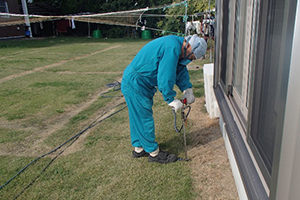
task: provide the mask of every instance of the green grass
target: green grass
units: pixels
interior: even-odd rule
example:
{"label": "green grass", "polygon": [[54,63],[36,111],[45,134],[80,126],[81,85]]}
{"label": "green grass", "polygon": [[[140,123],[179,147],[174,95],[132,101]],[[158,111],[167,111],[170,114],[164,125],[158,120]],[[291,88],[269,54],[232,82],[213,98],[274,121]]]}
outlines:
{"label": "green grass", "polygon": [[19,141],[23,140],[31,134],[32,133],[28,131],[24,131],[11,129],[0,128],[0,134],[1,132],[0,139],[0,143],[8,143],[12,142]]}
{"label": "green grass", "polygon": [[[111,39],[69,38],[52,38],[32,40],[0,41],[0,80],[6,77],[24,72],[31,72],[26,75],[10,79],[1,83],[0,92],[0,185],[4,184],[11,177],[37,157],[57,147],[84,129],[99,116],[114,107],[113,98],[99,97],[83,110],[67,119],[64,125],[48,133],[48,130],[80,105],[87,102],[94,96],[107,89],[106,84],[114,82],[120,79],[123,71],[142,46],[146,44],[147,40],[121,39]],[[40,173],[55,155],[66,147],[65,146],[53,155],[42,158],[28,168],[23,173],[0,190],[0,199],[12,199],[26,187],[35,177],[40,176],[25,192],[21,194],[20,199],[167,199],[196,199],[196,194],[193,187],[193,179],[188,162],[180,162],[164,165],[147,162],[147,158],[135,159],[131,158],[132,148],[130,144],[128,112],[126,109],[102,122],[81,135],[81,138],[77,141],[64,153],[52,162],[44,173]],[[162,95],[158,92],[154,98],[154,117],[156,124],[156,136],[161,148],[183,157],[184,153],[182,135],[174,131],[173,122],[174,118],[170,108],[163,100]],[[204,96],[203,81],[203,70],[190,70],[191,81],[194,86],[194,93],[196,97]],[[119,46],[110,50],[99,52],[112,46]],[[208,61],[198,61],[199,66]],[[30,71],[40,67],[40,71]],[[57,65],[41,69],[52,64]],[[62,61],[65,63],[56,64]]]}
{"label": "green grass", "polygon": [[193,84],[193,92],[195,97],[200,97],[204,96],[204,86],[203,73],[203,69],[198,69],[200,70],[190,70],[189,72],[190,76],[190,80]]}
{"label": "green grass", "polygon": [[3,117],[8,120],[21,119],[28,117],[34,118],[38,113],[43,113],[43,117],[53,117],[59,114],[56,110],[64,110],[67,106],[81,103],[107,83],[112,82],[120,76],[115,74],[70,74],[62,74],[41,72],[37,72],[23,77],[5,82],[1,84],[0,93],[1,98],[0,111],[1,109],[0,117]]}

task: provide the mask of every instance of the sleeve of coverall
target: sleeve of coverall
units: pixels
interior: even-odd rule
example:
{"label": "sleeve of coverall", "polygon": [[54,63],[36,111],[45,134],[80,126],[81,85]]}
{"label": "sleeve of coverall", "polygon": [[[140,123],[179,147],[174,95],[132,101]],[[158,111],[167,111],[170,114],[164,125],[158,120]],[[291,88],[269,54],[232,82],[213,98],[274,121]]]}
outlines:
{"label": "sleeve of coverall", "polygon": [[174,86],[176,82],[176,70],[178,61],[179,53],[175,51],[177,50],[174,48],[166,48],[159,63],[157,78],[158,89],[162,94],[164,99],[167,103],[171,103],[176,95],[176,93],[173,89]]}
{"label": "sleeve of coverall", "polygon": [[183,91],[189,88],[192,88],[192,83],[191,85],[189,74],[186,66],[178,65],[177,70],[176,84],[179,88],[182,92]]}

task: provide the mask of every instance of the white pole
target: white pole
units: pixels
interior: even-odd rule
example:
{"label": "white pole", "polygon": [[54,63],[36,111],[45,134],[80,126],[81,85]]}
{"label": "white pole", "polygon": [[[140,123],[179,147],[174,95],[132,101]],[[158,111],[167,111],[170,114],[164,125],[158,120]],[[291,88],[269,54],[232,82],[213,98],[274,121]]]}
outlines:
{"label": "white pole", "polygon": [[30,30],[30,38],[32,37],[32,33],[29,19],[27,5],[26,0],[21,0],[22,4],[23,12],[25,16],[24,16],[26,27],[27,25],[29,32]]}
{"label": "white pole", "polygon": [[[185,37],[187,34],[187,22],[188,18],[186,18],[185,25]],[[187,15],[187,10],[188,0],[186,0],[187,4],[185,4],[186,8],[185,6],[185,18]]]}
{"label": "white pole", "polygon": [[209,23],[209,31],[210,45],[210,62],[212,62],[212,47],[211,32],[211,15],[210,4],[210,0],[209,1],[209,18],[210,16]]}
{"label": "white pole", "polygon": [[89,17],[88,24],[88,38],[92,37],[91,36],[90,31],[90,19]]}

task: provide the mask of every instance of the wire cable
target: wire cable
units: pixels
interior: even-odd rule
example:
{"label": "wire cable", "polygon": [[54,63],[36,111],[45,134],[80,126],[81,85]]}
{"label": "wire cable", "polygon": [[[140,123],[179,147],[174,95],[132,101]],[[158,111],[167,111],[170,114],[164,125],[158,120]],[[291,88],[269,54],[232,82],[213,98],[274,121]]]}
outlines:
{"label": "wire cable", "polygon": [[[56,148],[49,152],[35,159],[27,165],[17,173],[11,178],[3,184],[0,188],[0,190],[4,188],[7,185],[14,179],[23,172],[31,165],[38,161],[40,159],[55,152],[60,149],[65,145],[70,142],[69,146],[64,149],[50,161],[47,165],[36,178],[33,179],[30,184],[27,185],[14,199],[15,199],[19,196],[27,189],[40,177],[42,173],[46,171],[47,168],[51,165],[53,161],[57,158],[80,137],[83,133],[92,128],[103,121],[120,112],[126,108],[127,108],[127,105],[123,107],[109,115],[102,119],[100,118],[103,117],[106,113],[106,112],[101,115],[98,119],[94,120],[88,127],[83,130],[66,141],[60,145]],[[126,103],[127,102],[123,102],[112,108],[112,111],[115,107],[116,108],[121,105]]]}
{"label": "wire cable", "polygon": [[18,195],[13,198],[16,199],[30,187],[42,174],[43,173],[44,173],[49,166],[53,163],[56,158],[57,158],[68,148],[79,138],[79,136],[76,138],[64,149],[50,161],[42,171],[40,172],[38,176],[31,181],[32,182],[28,184]]}

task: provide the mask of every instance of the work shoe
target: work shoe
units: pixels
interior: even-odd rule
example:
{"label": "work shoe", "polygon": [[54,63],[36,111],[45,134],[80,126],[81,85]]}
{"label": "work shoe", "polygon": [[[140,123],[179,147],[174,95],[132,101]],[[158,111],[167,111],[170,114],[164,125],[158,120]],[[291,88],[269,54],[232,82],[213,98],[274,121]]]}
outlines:
{"label": "work shoe", "polygon": [[158,155],[153,157],[150,155],[148,159],[148,162],[157,162],[163,164],[167,164],[172,162],[176,162],[178,159],[176,155],[174,154],[170,154],[160,149]]}
{"label": "work shoe", "polygon": [[132,153],[133,158],[135,158],[148,157],[149,155],[149,153],[148,153],[144,150],[139,153],[137,153],[137,152],[133,150]]}

